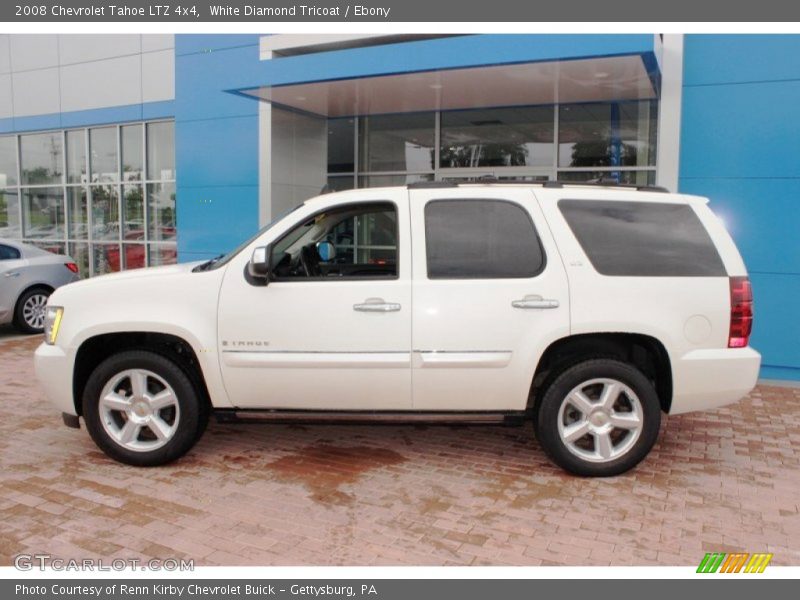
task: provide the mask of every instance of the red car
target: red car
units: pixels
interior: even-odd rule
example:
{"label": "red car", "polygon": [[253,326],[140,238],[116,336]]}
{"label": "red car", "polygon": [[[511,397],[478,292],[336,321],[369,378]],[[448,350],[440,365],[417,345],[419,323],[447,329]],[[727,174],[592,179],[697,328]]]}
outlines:
{"label": "red car", "polygon": [[[144,268],[146,264],[145,245],[141,243],[125,243],[125,261],[124,265],[125,269]],[[105,259],[108,265],[108,272],[115,272],[121,270],[119,246],[115,244],[105,246]],[[177,256],[176,248],[171,245],[155,250],[161,255],[155,264],[172,264],[176,262]],[[125,242],[143,242],[144,236],[143,230],[131,230],[125,234]],[[162,231],[162,238],[174,238],[175,232],[175,227],[164,227]]]}

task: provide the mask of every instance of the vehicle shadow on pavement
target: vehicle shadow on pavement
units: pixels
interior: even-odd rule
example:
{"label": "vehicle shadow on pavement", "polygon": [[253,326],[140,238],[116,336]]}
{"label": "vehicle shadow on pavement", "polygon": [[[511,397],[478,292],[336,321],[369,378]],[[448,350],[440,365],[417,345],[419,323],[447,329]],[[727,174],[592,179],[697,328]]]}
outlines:
{"label": "vehicle shadow on pavement", "polygon": [[41,335],[33,335],[23,334],[18,331],[11,325],[0,325],[0,343],[11,341],[23,340],[31,338],[37,338],[41,339]]}

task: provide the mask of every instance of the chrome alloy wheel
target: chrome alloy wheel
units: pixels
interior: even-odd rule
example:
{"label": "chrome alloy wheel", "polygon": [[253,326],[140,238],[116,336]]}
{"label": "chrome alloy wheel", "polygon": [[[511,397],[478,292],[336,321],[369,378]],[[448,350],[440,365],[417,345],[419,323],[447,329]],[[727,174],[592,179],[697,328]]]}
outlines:
{"label": "chrome alloy wheel", "polygon": [[599,378],[586,381],[573,388],[561,403],[558,415],[558,432],[561,440],[567,449],[573,454],[584,460],[597,463],[609,462],[619,458],[628,452],[634,445],[642,433],[644,419],[642,405],[637,395],[626,384],[614,379]]}
{"label": "chrome alloy wheel", "polygon": [[48,297],[46,294],[34,294],[27,298],[22,309],[22,315],[26,325],[33,329],[44,330],[46,308]]}
{"label": "chrome alloy wheel", "polygon": [[106,432],[117,444],[126,449],[139,452],[151,451],[162,447],[171,440],[178,428],[180,413],[177,396],[171,386],[162,378],[151,371],[143,369],[132,369],[119,372],[107,382],[101,393],[99,403],[101,423]]}

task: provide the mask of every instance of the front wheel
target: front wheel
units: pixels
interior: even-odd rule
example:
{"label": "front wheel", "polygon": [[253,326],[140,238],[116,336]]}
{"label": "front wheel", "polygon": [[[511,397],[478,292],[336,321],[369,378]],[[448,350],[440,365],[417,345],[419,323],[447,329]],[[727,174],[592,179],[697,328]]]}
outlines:
{"label": "front wheel", "polygon": [[555,463],[571,473],[583,476],[611,476],[620,474],[634,467],[647,455],[657,439],[660,425],[660,405],[654,386],[637,368],[627,363],[610,359],[595,359],[582,362],[565,370],[553,380],[544,392],[536,418],[536,432],[543,449]]}
{"label": "front wheel", "polygon": [[35,288],[25,292],[19,299],[15,308],[14,323],[17,329],[23,333],[30,334],[40,334],[44,332],[46,307],[49,296],[51,292],[44,288]]}
{"label": "front wheel", "polygon": [[200,437],[208,419],[208,411],[203,398],[199,395],[184,371],[168,358],[151,352],[135,350],[113,355],[98,366],[90,376],[83,394],[83,416],[90,435],[100,449],[118,461],[136,466],[157,466],[173,461],[186,453]]}

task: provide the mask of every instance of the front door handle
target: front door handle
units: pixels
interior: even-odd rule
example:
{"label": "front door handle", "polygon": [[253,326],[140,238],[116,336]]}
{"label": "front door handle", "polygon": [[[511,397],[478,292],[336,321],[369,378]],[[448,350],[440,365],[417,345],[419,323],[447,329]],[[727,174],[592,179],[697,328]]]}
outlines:
{"label": "front door handle", "polygon": [[361,312],[376,312],[380,313],[393,312],[401,311],[401,305],[398,303],[388,303],[380,298],[369,298],[362,303],[353,305],[353,310]]}
{"label": "front door handle", "polygon": [[6,274],[5,272],[5,277],[9,278],[13,277],[17,277],[21,274],[18,272],[7,272]]}
{"label": "front door handle", "polygon": [[540,296],[536,295],[528,295],[523,298],[524,299],[512,301],[511,305],[515,308],[526,309],[553,309],[559,307],[559,301],[554,299],[544,299]]}

